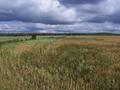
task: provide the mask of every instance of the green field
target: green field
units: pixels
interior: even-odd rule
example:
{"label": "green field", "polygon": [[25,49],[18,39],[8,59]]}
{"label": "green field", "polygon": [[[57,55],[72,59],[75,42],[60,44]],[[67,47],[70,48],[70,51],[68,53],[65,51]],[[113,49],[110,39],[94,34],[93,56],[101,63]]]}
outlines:
{"label": "green field", "polygon": [[92,36],[38,36],[36,40],[31,40],[31,37],[24,36],[22,37],[0,37],[0,90],[120,90],[120,36],[94,36],[90,35]]}

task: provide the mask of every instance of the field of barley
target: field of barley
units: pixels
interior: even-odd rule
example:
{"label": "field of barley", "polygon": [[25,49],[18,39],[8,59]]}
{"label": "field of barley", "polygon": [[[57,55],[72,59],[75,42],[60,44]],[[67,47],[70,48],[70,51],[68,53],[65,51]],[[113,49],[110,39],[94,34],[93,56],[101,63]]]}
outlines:
{"label": "field of barley", "polygon": [[120,90],[120,36],[92,36],[87,35],[89,36],[38,36],[36,40],[31,40],[30,37],[0,37],[0,90]]}

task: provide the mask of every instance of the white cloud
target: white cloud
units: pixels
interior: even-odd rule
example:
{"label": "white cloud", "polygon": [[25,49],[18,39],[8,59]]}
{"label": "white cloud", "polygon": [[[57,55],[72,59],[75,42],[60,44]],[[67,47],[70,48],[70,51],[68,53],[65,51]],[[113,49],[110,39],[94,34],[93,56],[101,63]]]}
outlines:
{"label": "white cloud", "polygon": [[0,13],[5,14],[3,15],[8,15],[8,19],[10,18],[12,19],[24,21],[33,22],[52,23],[65,23],[63,22],[67,23],[76,21],[77,16],[76,12],[74,8],[68,8],[60,4],[58,0],[0,0]]}

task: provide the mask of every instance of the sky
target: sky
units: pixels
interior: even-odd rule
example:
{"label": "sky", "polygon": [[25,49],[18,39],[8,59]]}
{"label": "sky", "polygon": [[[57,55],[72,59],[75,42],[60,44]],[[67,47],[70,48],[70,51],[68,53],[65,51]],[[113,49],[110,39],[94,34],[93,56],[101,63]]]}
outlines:
{"label": "sky", "polygon": [[29,32],[48,33],[100,33],[104,32],[113,33],[120,33],[120,0],[0,0],[0,33],[7,32]]}

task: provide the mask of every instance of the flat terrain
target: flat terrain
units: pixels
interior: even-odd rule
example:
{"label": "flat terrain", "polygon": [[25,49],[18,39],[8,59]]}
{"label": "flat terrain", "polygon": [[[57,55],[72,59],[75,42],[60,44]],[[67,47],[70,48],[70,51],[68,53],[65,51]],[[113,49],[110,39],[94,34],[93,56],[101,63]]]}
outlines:
{"label": "flat terrain", "polygon": [[23,36],[25,37],[0,37],[0,90],[120,90],[120,36],[95,36],[90,35],[92,36],[38,36],[36,40],[31,40],[30,38],[32,37]]}

